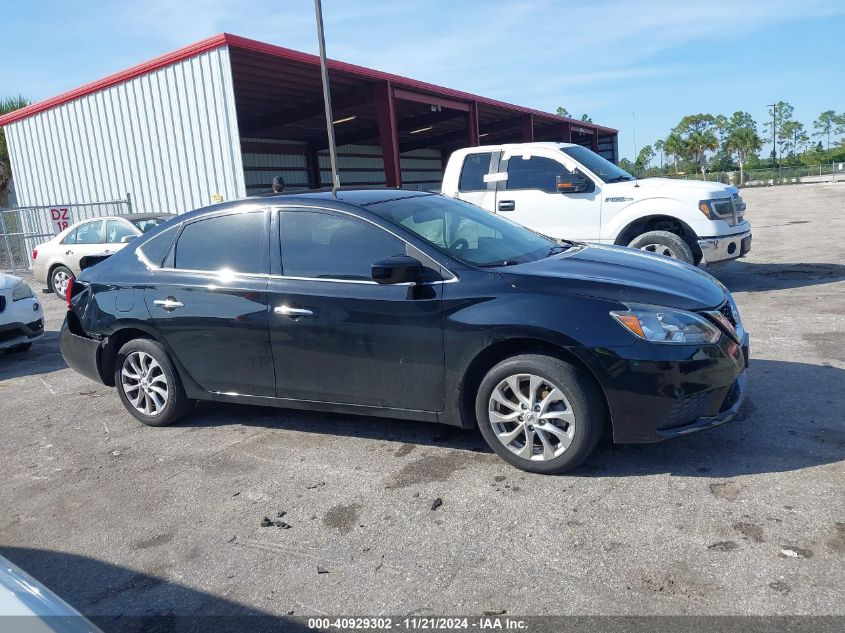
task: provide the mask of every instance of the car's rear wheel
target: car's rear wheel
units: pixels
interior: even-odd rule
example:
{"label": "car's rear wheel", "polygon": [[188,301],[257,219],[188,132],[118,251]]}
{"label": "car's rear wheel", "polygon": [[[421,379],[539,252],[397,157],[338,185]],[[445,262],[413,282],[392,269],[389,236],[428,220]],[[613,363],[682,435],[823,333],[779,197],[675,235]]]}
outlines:
{"label": "car's rear wheel", "polygon": [[594,382],[580,369],[556,357],[541,355],[523,355],[504,360],[491,369],[482,381],[476,399],[476,416],[482,435],[493,450],[506,461],[520,469],[535,473],[554,474],[565,472],[576,467],[591,453],[600,437],[605,423],[603,400]]}
{"label": "car's rear wheel", "polygon": [[118,353],[115,365],[115,383],[120,398],[125,407],[136,419],[149,426],[165,426],[173,423],[185,415],[190,406],[190,402],[185,393],[184,389],[172,362],[161,344],[151,339],[133,339],[123,345]]}
{"label": "car's rear wheel", "polygon": [[50,287],[55,294],[61,299],[64,300],[66,295],[67,286],[73,276],[72,271],[67,267],[60,265],[53,269],[50,275]]}
{"label": "car's rear wheel", "polygon": [[638,249],[676,259],[689,264],[694,264],[694,257],[690,246],[685,242],[683,238],[674,233],[659,230],[657,231],[650,231],[637,237],[629,243],[629,247]]}

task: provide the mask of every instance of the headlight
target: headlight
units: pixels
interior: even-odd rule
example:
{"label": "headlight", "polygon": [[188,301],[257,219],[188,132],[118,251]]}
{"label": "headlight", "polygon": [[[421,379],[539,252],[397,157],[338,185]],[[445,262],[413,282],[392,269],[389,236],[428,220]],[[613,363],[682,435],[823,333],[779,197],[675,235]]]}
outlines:
{"label": "headlight", "polygon": [[699,209],[708,219],[715,220],[729,218],[733,217],[734,205],[732,198],[718,198],[716,199],[703,200],[699,202]]}
{"label": "headlight", "polygon": [[721,335],[717,327],[702,317],[690,312],[653,306],[644,306],[634,305],[627,311],[611,311],[610,315],[635,336],[652,342],[678,344],[711,344],[717,342]]}
{"label": "headlight", "polygon": [[728,303],[732,311],[736,325],[736,330],[740,335],[744,332],[744,328],[742,322],[739,310],[731,293],[726,290],[726,294]]}
{"label": "headlight", "polygon": [[13,287],[13,291],[12,295],[13,301],[16,301],[34,297],[33,293],[31,289],[25,281],[20,281]]}

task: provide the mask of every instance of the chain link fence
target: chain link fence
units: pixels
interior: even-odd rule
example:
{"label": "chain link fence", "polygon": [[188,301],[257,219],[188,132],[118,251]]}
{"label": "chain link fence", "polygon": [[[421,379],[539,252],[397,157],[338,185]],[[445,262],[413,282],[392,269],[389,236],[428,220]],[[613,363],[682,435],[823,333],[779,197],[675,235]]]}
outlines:
{"label": "chain link fence", "polygon": [[0,271],[14,273],[31,270],[31,257],[33,249],[39,244],[51,238],[78,221],[100,217],[118,215],[132,212],[132,204],[131,195],[127,193],[125,199],[119,200],[89,203],[71,203],[9,208],[0,208]]}
{"label": "chain link fence", "polygon": [[699,172],[675,175],[671,173],[665,175],[670,178],[693,180],[704,180],[712,182],[718,182],[739,187],[768,186],[790,184],[827,182],[845,182],[845,163],[831,163],[822,165],[804,166],[784,166],[761,169],[752,169],[744,170],[741,178],[740,171],[710,172],[703,175]]}

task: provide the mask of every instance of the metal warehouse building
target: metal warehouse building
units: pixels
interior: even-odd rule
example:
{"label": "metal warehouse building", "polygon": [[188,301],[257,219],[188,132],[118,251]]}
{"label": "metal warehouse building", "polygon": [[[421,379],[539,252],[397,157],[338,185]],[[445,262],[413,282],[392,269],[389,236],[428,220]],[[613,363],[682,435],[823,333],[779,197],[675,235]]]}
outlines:
{"label": "metal warehouse building", "polygon": [[[109,201],[131,196],[134,212],[182,212],[214,202],[268,191],[273,175],[282,174],[290,188],[314,188],[331,184],[318,57],[233,35],[221,34],[0,118],[7,135],[19,207]],[[616,162],[618,131],[338,61],[329,61],[341,183],[345,186],[381,186],[431,189],[439,187],[444,162],[455,148],[477,144],[557,139],[585,145]]]}

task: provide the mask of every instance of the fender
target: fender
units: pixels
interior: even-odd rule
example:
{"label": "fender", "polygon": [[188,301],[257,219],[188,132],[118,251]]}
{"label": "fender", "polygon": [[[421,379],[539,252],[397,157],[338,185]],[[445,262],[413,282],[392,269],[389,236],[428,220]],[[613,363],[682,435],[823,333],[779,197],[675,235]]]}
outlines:
{"label": "fender", "polygon": [[[688,225],[686,206],[676,199],[663,197],[655,197],[634,202],[614,213],[610,212],[613,208],[614,202],[604,202],[603,211],[608,211],[602,214],[608,219],[603,224],[601,238],[602,243],[617,243],[616,241],[628,226],[649,216],[664,215],[676,219],[679,223]],[[695,233],[691,228],[690,230],[694,235]]]}

